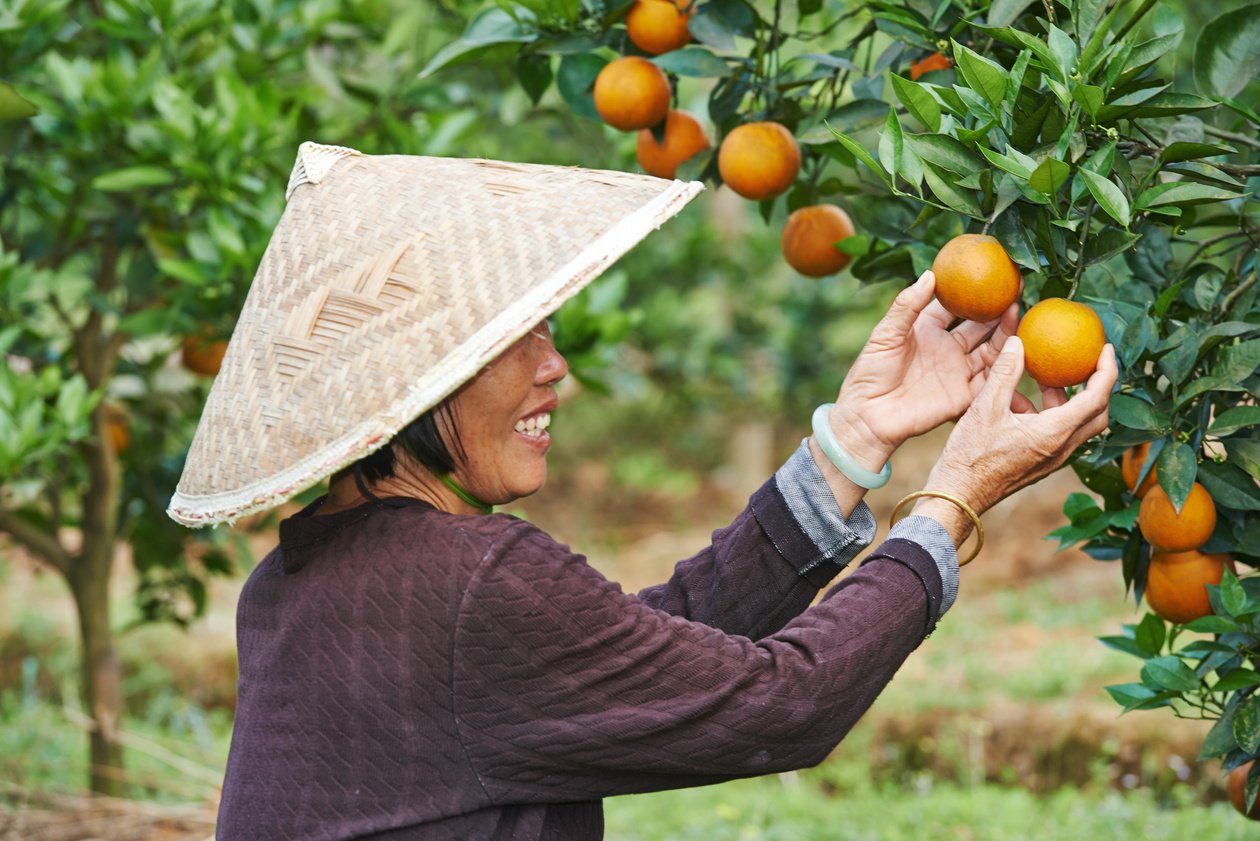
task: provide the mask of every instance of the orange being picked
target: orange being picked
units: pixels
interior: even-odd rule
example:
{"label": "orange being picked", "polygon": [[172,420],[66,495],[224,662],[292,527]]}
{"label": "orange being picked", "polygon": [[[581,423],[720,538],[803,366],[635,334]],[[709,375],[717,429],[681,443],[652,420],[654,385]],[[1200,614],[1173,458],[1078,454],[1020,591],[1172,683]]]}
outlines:
{"label": "orange being picked", "polygon": [[1136,487],[1143,466],[1150,448],[1150,443],[1143,443],[1125,451],[1121,460],[1121,472],[1126,485],[1140,500],[1157,482],[1156,468],[1153,464],[1140,487]]}
{"label": "orange being picked", "polygon": [[726,136],[719,149],[718,158],[719,171],[724,182],[740,196],[753,200],[762,200],[775,197],[783,193],[794,183],[801,164],[800,150],[795,138],[787,128],[776,122],[764,121],[743,124],[731,130]]}
{"label": "orange being picked", "polygon": [[184,339],[181,346],[181,362],[190,371],[205,376],[214,376],[219,372],[223,358],[226,352],[228,342],[224,340],[214,340],[200,336],[189,336]]}
{"label": "orange being picked", "polygon": [[709,140],[699,121],[684,111],[671,109],[666,118],[663,143],[658,143],[650,128],[640,130],[637,140],[636,156],[640,165],[648,174],[662,178],[673,179],[679,165],[710,146]]}
{"label": "orange being picked", "polygon": [[1216,524],[1217,515],[1213,498],[1202,485],[1196,482],[1192,487],[1180,514],[1176,512],[1166,492],[1157,484],[1150,489],[1141,502],[1137,523],[1142,535],[1152,547],[1167,552],[1183,552],[1200,548],[1211,536]]}
{"label": "orange being picked", "polygon": [[1213,613],[1205,585],[1220,585],[1226,565],[1233,569],[1232,559],[1227,554],[1209,554],[1194,550],[1176,553],[1160,552],[1152,553],[1147,575],[1145,598],[1151,610],[1166,621],[1182,624]]}
{"label": "orange being picked", "polygon": [[822,277],[840,271],[850,262],[851,256],[835,247],[838,242],[854,234],[853,224],[847,213],[839,207],[829,204],[820,204],[800,208],[790,214],[783,230],[781,238],[781,248],[787,262],[801,274],[811,277]]}
{"label": "orange being picked", "polygon": [[624,131],[635,131],[654,126],[664,120],[669,110],[671,95],[670,85],[664,71],[647,59],[636,56],[626,56],[610,62],[599,73],[594,84],[594,104],[601,118],[611,126]]}
{"label": "orange being picked", "polygon": [[678,49],[692,41],[687,25],[692,13],[682,10],[673,0],[636,0],[625,18],[628,37],[639,48],[652,55],[658,55]]}
{"label": "orange being picked", "polygon": [[933,262],[932,269],[936,279],[935,296],[949,312],[960,318],[984,322],[998,318],[1018,298],[1021,286],[1021,274],[998,240],[991,236],[976,234],[963,234],[952,239],[941,248]]}
{"label": "orange being picked", "polygon": [[1253,820],[1260,820],[1260,796],[1258,796],[1249,812],[1245,807],[1246,802],[1245,791],[1246,781],[1255,760],[1251,760],[1233,769],[1227,777],[1227,791],[1230,802],[1238,812]]}
{"label": "orange being picked", "polygon": [[1047,298],[1034,305],[1021,320],[1017,333],[1024,345],[1026,371],[1042,386],[1054,388],[1072,386],[1085,382],[1094,371],[1106,341],[1105,331],[1098,315],[1087,305],[1059,298]]}
{"label": "orange being picked", "polygon": [[948,69],[953,66],[952,61],[940,52],[936,52],[923,59],[912,63],[910,69],[910,76],[911,80],[918,80],[920,77],[929,72]]}

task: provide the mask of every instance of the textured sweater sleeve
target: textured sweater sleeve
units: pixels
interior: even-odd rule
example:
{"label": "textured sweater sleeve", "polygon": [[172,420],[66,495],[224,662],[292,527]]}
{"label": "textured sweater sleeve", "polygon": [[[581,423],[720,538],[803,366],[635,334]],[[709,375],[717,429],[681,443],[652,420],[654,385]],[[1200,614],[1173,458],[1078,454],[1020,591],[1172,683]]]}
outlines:
{"label": "textured sweater sleeve", "polygon": [[873,537],[876,523],[863,503],[845,521],[827,490],[827,507],[812,504],[818,490],[809,484],[810,474],[798,451],[751,499],[748,507],[727,527],[714,531],[711,544],[694,556],[677,564],[669,581],[641,591],[638,596],[645,604],[672,614],[756,639],[779,628],[811,604],[819,593]]}
{"label": "textured sweater sleeve", "polygon": [[659,611],[628,594],[538,530],[522,522],[500,534],[473,573],[459,607],[453,662],[454,708],[462,744],[488,798],[494,803],[563,802],[708,783],[813,765],[824,759],[873,701],[904,660],[934,626],[942,590],[939,573],[929,554],[908,540],[889,541],[817,604],[758,642]]}

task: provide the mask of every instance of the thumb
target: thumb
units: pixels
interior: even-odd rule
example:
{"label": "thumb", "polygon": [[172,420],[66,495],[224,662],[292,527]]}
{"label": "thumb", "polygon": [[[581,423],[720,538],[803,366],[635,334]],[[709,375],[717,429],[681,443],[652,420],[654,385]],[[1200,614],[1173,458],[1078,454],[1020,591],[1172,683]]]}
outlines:
{"label": "thumb", "polygon": [[992,365],[981,395],[995,412],[999,412],[1009,409],[1012,405],[1016,390],[1024,370],[1024,352],[1022,341],[1016,336],[1009,336],[1005,341],[998,357]]}
{"label": "thumb", "polygon": [[878,337],[885,340],[899,340],[910,332],[920,312],[932,301],[935,288],[935,276],[930,270],[923,273],[916,282],[900,291],[894,299],[888,311],[872,332],[872,338]]}

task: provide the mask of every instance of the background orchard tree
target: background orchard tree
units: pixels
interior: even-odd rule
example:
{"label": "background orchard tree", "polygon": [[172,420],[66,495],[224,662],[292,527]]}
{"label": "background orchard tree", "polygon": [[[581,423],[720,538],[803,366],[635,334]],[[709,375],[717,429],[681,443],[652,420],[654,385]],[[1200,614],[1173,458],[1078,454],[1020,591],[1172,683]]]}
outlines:
{"label": "background orchard tree", "polygon": [[[81,703],[94,722],[90,743],[93,790],[116,793],[124,791],[119,725],[123,711],[108,590],[118,547],[130,546],[138,574],[137,618],[188,622],[205,609],[207,577],[227,573],[245,549],[241,530],[187,531],[164,516],[217,359],[283,204],[284,188],[299,143],[308,139],[401,153],[448,154],[457,143],[491,156],[497,147],[471,137],[484,110],[499,108],[499,98],[415,80],[426,41],[460,14],[443,6],[405,2],[252,3],[211,0],[18,0],[0,14],[0,372],[0,531],[64,576],[76,608],[81,638]],[[482,89],[499,87],[501,68],[487,63]],[[542,154],[552,143],[516,137],[517,147]]]}

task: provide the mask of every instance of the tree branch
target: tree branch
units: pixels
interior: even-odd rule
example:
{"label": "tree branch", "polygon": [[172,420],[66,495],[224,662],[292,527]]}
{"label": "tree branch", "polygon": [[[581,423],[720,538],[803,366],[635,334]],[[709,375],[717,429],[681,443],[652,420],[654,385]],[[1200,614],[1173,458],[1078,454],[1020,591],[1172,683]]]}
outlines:
{"label": "tree branch", "polygon": [[32,525],[11,510],[0,508],[0,530],[10,535],[15,541],[52,566],[68,577],[73,558],[56,537],[45,532]]}

